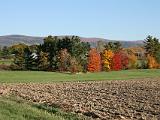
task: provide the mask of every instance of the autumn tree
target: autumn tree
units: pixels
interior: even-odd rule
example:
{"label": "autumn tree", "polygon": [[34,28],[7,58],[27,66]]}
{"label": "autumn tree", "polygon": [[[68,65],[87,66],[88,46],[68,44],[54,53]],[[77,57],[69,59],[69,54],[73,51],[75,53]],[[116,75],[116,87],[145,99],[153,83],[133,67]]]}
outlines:
{"label": "autumn tree", "polygon": [[129,64],[129,59],[127,55],[128,54],[123,51],[120,52],[121,56],[121,59],[122,69],[126,70],[127,68],[128,70]]}
{"label": "autumn tree", "polygon": [[101,59],[100,55],[95,48],[92,48],[89,53],[88,58],[88,66],[87,67],[89,72],[97,72],[101,71]]}
{"label": "autumn tree", "polygon": [[14,45],[10,47],[10,49],[12,53],[13,55],[14,53],[14,60],[11,68],[13,69],[22,70],[37,70],[37,60],[35,51],[36,49],[33,50],[32,46],[28,46],[24,44],[16,44],[18,45]]}
{"label": "autumn tree", "polygon": [[129,59],[126,53],[122,51],[118,51],[120,52],[116,52],[113,57],[112,60],[112,69],[115,70],[120,70],[125,69],[123,70],[128,69]]}
{"label": "autumn tree", "polygon": [[160,51],[160,44],[159,39],[156,38],[151,36],[149,36],[145,39],[144,43],[144,47],[147,53],[148,65],[149,68],[155,68],[160,65],[157,64],[160,64],[160,53],[159,55]]}
{"label": "autumn tree", "polygon": [[133,49],[127,49],[126,52],[127,58],[128,56],[128,60],[129,64],[128,62],[128,68],[131,69],[136,69],[137,65],[137,60],[138,60],[136,55],[135,54]]}
{"label": "autumn tree", "polygon": [[67,52],[72,56],[70,57],[75,57],[79,63],[83,66],[85,65],[83,64],[87,64],[87,55],[90,48],[90,47],[89,43],[82,42],[78,36],[74,36],[68,37],[68,36],[60,38],[61,37],[57,37],[49,36],[48,37],[44,39],[44,44],[41,45],[42,49],[42,51],[48,54],[49,61],[49,65],[51,69],[56,70],[58,67],[58,60],[57,55],[58,57],[59,51],[60,51],[64,49],[67,49]]}
{"label": "autumn tree", "polygon": [[60,51],[58,57],[58,67],[59,71],[63,72],[66,71],[70,71],[72,73],[80,72],[82,68],[81,67],[81,66],[78,62],[76,58],[71,56],[68,52],[67,49],[64,49]]}
{"label": "autumn tree", "polygon": [[67,50],[68,49],[62,49],[64,50],[60,50],[58,57],[58,67],[59,71],[64,72],[64,71],[68,71],[69,70],[70,60],[71,57]]}
{"label": "autumn tree", "polygon": [[48,54],[44,52],[40,51],[37,53],[37,58],[38,56],[37,60],[38,66],[38,70],[46,70],[44,71],[48,70],[49,67]]}
{"label": "autumn tree", "polygon": [[13,53],[14,55],[14,60],[11,68],[14,69],[20,70],[24,70],[25,68],[25,62],[24,53],[24,49],[27,48],[27,45],[23,44],[16,44],[18,45],[14,45],[10,47],[12,55]]}
{"label": "autumn tree", "polygon": [[158,64],[155,58],[155,57],[152,56],[148,54],[147,57],[148,63],[148,67],[149,69],[153,69],[158,67]]}
{"label": "autumn tree", "polygon": [[110,50],[104,50],[102,54],[102,60],[103,70],[107,71],[111,70],[112,66],[112,60],[114,53]]}
{"label": "autumn tree", "polygon": [[81,71],[82,68],[80,67],[83,67],[79,64],[78,63],[77,59],[75,57],[71,57],[73,58],[70,58],[69,64],[70,63],[69,67],[69,71],[72,73],[76,73]]}
{"label": "autumn tree", "polygon": [[118,53],[115,53],[112,59],[112,69],[117,71],[122,69],[122,56],[120,52],[116,52]]}
{"label": "autumn tree", "polygon": [[58,47],[62,49],[67,49],[68,53],[70,54],[72,58],[76,58],[76,60],[78,63],[83,69],[83,71],[86,71],[87,57],[88,53],[90,49],[90,44],[86,42],[82,42],[78,36],[73,36],[69,37],[65,37],[59,41]]}

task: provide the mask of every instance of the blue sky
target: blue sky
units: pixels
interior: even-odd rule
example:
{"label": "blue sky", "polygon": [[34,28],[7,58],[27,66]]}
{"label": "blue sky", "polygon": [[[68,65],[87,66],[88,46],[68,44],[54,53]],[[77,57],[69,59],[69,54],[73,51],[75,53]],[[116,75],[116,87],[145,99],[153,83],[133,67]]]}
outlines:
{"label": "blue sky", "polygon": [[111,39],[116,40],[141,40],[145,38],[149,34],[154,36],[160,38],[160,0],[0,0],[0,35],[17,34],[30,35],[37,36],[58,35],[76,35],[86,37],[99,37]]}

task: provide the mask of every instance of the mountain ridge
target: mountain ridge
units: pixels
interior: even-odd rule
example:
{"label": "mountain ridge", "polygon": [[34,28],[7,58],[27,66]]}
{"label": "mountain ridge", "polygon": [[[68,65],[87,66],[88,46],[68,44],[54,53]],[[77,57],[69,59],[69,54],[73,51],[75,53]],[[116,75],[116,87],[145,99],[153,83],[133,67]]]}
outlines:
{"label": "mountain ridge", "polygon": [[[37,44],[41,44],[43,43],[43,39],[46,37],[30,36],[24,35],[20,35],[16,34],[18,35],[8,35],[0,36],[0,46],[10,46],[16,44],[23,43],[29,45]],[[120,40],[113,40],[101,38],[93,37],[92,38],[86,37],[80,37],[81,39],[81,41],[85,42],[89,42],[92,46],[96,46],[97,42],[99,41],[108,42],[113,41],[111,42],[120,41],[123,47],[128,47],[141,46],[143,44],[143,40],[130,41]],[[63,35],[65,36],[57,36],[59,37],[63,37],[68,35]]]}

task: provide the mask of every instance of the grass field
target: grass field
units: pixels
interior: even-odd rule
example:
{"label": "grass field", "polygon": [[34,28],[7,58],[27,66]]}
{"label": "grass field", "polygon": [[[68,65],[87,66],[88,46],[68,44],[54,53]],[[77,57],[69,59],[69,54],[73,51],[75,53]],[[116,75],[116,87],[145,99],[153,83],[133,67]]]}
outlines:
{"label": "grass field", "polygon": [[49,113],[43,110],[41,110],[25,103],[19,102],[5,98],[1,97],[0,100],[0,120],[65,120],[62,117],[53,115],[54,114],[49,114]]}
{"label": "grass field", "polygon": [[[56,82],[60,82],[81,81],[90,81],[111,80],[124,80],[144,78],[159,78],[160,76],[160,70],[158,69],[149,70],[145,69],[147,70],[134,70],[114,71],[109,72],[89,73],[74,74],[64,73],[49,72],[37,71],[0,71],[0,83],[41,83]],[[58,112],[61,110],[57,108],[52,108],[38,104],[35,106],[32,102],[32,104],[25,101],[24,102],[15,100],[18,98],[15,99],[3,97],[0,97],[0,120],[11,120],[9,119],[16,120],[79,120],[78,116],[76,116],[70,113]],[[15,95],[13,98],[16,97]]]}
{"label": "grass field", "polygon": [[60,73],[52,72],[34,71],[0,71],[0,83],[27,83],[31,82],[36,83],[55,82],[70,81],[86,81],[97,80],[95,81],[102,80],[124,80],[142,78],[147,78],[156,77],[160,77],[160,70],[158,69],[154,69],[152,70],[127,70],[121,71],[103,72],[98,73],[74,74]]}
{"label": "grass field", "polygon": [[11,97],[0,97],[0,120],[81,120],[81,118],[77,116],[78,115],[72,113],[68,113],[64,112],[57,108],[53,107],[43,104],[36,104],[29,102],[26,101],[15,97],[13,96],[9,96]]}

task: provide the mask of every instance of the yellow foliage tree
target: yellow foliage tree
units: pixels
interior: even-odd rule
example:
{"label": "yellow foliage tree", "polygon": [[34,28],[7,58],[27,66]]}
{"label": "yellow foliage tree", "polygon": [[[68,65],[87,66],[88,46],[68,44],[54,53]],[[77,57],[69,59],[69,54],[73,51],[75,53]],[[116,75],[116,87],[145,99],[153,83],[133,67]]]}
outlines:
{"label": "yellow foliage tree", "polygon": [[109,71],[111,69],[112,63],[112,59],[114,55],[114,53],[110,50],[104,50],[102,54],[102,58],[103,68],[105,71]]}

